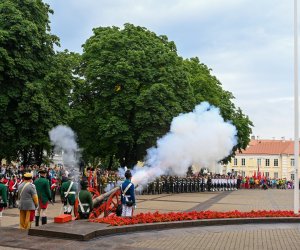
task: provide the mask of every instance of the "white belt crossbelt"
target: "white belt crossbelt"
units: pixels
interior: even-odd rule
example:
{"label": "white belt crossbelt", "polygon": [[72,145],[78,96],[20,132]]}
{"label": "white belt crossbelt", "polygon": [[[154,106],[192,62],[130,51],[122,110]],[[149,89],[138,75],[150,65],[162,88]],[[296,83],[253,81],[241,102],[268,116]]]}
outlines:
{"label": "white belt crossbelt", "polygon": [[65,195],[65,199],[70,193],[75,194],[77,193],[73,191],[71,193],[70,191],[74,183],[75,182],[71,182],[67,191],[68,192],[64,192]]}
{"label": "white belt crossbelt", "polygon": [[74,191],[70,191],[72,192],[64,192],[65,196],[68,196],[68,194],[76,194],[76,192]]}
{"label": "white belt crossbelt", "polygon": [[79,195],[78,198],[79,205],[81,209],[82,214],[84,212],[86,211],[84,210],[83,206],[88,206],[88,208],[86,212],[89,213],[90,212],[90,208],[88,203],[81,203],[80,198],[79,200]]}

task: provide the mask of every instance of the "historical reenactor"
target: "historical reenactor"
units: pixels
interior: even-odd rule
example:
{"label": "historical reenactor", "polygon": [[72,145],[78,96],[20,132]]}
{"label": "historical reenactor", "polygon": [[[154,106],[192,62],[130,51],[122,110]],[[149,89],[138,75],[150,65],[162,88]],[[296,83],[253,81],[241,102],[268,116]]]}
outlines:
{"label": "historical reenactor", "polygon": [[235,178],[233,180],[233,184],[234,190],[237,190],[238,186],[237,182],[239,181]]}
{"label": "historical reenactor", "polygon": [[87,189],[89,184],[87,180],[85,179],[80,182],[81,186],[81,189],[78,195],[78,208],[79,218],[77,219],[88,219],[89,217],[89,215],[93,208],[92,195]]}
{"label": "historical reenactor", "polygon": [[3,210],[7,207],[7,187],[4,183],[4,175],[0,173],[0,217],[2,217]]}
{"label": "historical reenactor", "polygon": [[46,212],[48,205],[48,201],[52,201],[52,200],[49,181],[46,177],[47,173],[45,169],[42,169],[39,171],[40,177],[33,182],[36,187],[37,192],[39,201],[39,206],[37,210],[36,209],[35,220],[35,226],[39,226],[39,219],[41,214],[42,225],[43,224],[47,224],[47,216]]}
{"label": "historical reenactor", "polygon": [[182,187],[181,191],[182,193],[186,192],[186,182],[187,184],[186,178],[181,178],[182,183]]}
{"label": "historical reenactor", "polygon": [[130,170],[127,170],[125,173],[125,177],[126,179],[121,186],[121,192],[122,212],[122,216],[125,217],[131,217],[133,214],[133,210],[135,206],[135,200],[134,185],[131,181],[132,175]]}
{"label": "historical reenactor", "polygon": [[35,210],[38,206],[38,198],[36,188],[34,184],[32,182],[32,174],[30,173],[25,173],[24,176],[24,181],[18,188],[19,203],[20,215],[20,228],[23,229],[29,229],[34,218],[34,212]]}
{"label": "historical reenactor", "polygon": [[58,180],[56,175],[55,174],[51,180],[51,185],[50,190],[51,188],[51,194],[52,202],[55,203],[56,190],[57,190],[59,182],[58,184]]}
{"label": "historical reenactor", "polygon": [[16,175],[12,175],[8,182],[9,198],[9,208],[16,208],[17,206],[16,207],[17,191],[17,185],[18,183]]}
{"label": "historical reenactor", "polygon": [[68,179],[62,183],[61,188],[61,200],[63,204],[64,208],[64,214],[71,214],[74,209],[75,200],[76,196],[76,188],[73,181],[72,180],[73,176],[69,175]]}
{"label": "historical reenactor", "polygon": [[207,185],[208,191],[212,191],[212,188],[213,186],[211,177],[209,176],[207,180]]}

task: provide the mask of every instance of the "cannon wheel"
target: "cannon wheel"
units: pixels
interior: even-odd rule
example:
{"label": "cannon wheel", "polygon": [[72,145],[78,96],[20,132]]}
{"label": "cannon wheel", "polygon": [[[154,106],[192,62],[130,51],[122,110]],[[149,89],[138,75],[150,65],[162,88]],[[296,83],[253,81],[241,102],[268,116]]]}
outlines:
{"label": "cannon wheel", "polygon": [[116,213],[116,210],[119,204],[121,204],[121,202],[120,198],[121,192],[119,188],[118,190],[110,195],[106,203],[106,207],[104,213],[104,217],[106,217],[113,213]]}
{"label": "cannon wheel", "polygon": [[106,203],[104,203],[98,207],[93,209],[89,216],[90,221],[91,220],[99,218],[104,214],[106,207]]}

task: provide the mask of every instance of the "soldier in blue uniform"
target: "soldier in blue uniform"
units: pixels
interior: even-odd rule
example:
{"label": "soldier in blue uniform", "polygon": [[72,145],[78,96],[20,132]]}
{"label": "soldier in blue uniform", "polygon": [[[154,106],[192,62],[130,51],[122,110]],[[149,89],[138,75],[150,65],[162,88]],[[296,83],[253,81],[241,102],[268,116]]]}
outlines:
{"label": "soldier in blue uniform", "polygon": [[135,206],[135,196],[134,189],[135,191],[134,185],[131,181],[132,175],[130,170],[127,170],[125,173],[125,177],[126,179],[121,186],[121,192],[122,212],[122,216],[125,217],[130,217],[133,215],[133,211]]}

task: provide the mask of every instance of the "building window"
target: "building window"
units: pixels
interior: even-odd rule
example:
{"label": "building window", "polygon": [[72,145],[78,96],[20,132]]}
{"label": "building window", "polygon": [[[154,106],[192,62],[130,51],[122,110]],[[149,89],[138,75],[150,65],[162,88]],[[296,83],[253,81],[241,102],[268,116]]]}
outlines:
{"label": "building window", "polygon": [[270,166],[270,159],[266,159],[265,165],[268,166]]}
{"label": "building window", "polygon": [[234,166],[237,166],[237,158],[234,158]]}
{"label": "building window", "polygon": [[259,157],[257,160],[257,165],[260,166],[261,166],[261,159]]}
{"label": "building window", "polygon": [[295,166],[295,160],[292,158],[290,162],[291,167],[292,166]]}
{"label": "building window", "polygon": [[269,172],[265,172],[265,177],[269,178],[267,177],[269,177]]}
{"label": "building window", "polygon": [[245,166],[245,158],[242,158],[241,161],[241,165],[244,166]]}
{"label": "building window", "polygon": [[294,180],[294,174],[291,174],[291,180]]}
{"label": "building window", "polygon": [[278,172],[274,172],[274,178],[276,178],[277,180],[278,176]]}
{"label": "building window", "polygon": [[245,177],[245,171],[242,171],[242,177]]}
{"label": "building window", "polygon": [[274,166],[278,166],[278,159],[274,159]]}

